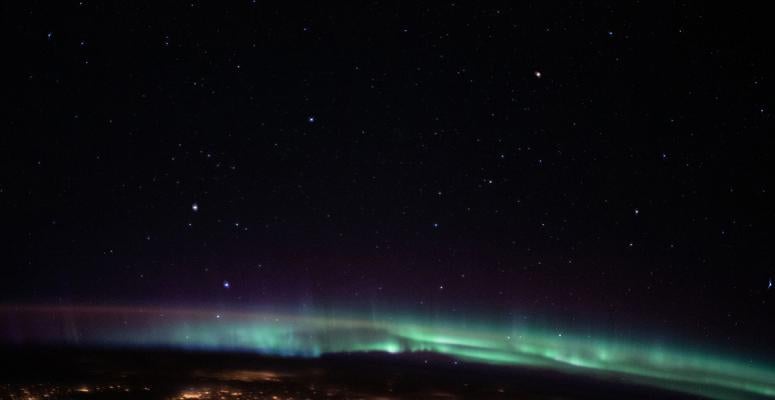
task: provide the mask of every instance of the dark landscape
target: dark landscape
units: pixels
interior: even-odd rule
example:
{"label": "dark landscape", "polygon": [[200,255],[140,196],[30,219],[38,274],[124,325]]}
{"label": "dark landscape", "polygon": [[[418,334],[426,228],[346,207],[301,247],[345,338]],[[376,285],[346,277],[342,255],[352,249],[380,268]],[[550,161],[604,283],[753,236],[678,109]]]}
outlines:
{"label": "dark landscape", "polygon": [[295,359],[263,357],[254,354],[186,353],[168,351],[90,350],[67,348],[4,348],[0,354],[3,361],[0,394],[3,398],[22,399],[235,399],[377,399],[422,398],[443,399],[476,398],[549,400],[554,399],[693,399],[698,397],[682,395],[601,379],[594,380],[547,371],[508,368],[462,363],[433,354],[383,354],[377,353],[332,355],[318,359]]}

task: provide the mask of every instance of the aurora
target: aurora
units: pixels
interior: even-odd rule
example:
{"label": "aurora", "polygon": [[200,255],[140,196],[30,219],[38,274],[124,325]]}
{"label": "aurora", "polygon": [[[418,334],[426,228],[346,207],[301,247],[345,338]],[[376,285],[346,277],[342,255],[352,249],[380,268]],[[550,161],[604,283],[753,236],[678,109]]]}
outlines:
{"label": "aurora", "polygon": [[748,399],[775,396],[775,369],[772,364],[708,351],[687,350],[679,346],[649,345],[647,340],[634,341],[605,339],[568,332],[559,333],[547,329],[494,323],[476,323],[396,315],[372,315],[364,317],[357,314],[295,313],[259,311],[222,312],[194,309],[114,307],[7,306],[0,307],[0,315],[15,328],[0,332],[0,339],[14,344],[51,343],[84,346],[100,346],[166,348],[185,350],[236,351],[287,357],[319,357],[326,354],[358,352],[432,352],[469,362],[546,369],[572,374],[619,380],[722,400]]}

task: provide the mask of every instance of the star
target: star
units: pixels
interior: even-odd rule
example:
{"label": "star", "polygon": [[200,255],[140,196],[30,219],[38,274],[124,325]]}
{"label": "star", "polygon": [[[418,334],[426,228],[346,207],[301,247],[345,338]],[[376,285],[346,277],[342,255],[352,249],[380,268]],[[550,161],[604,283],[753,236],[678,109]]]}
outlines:
{"label": "star", "polygon": [[198,212],[199,208],[198,204],[197,203],[193,203],[191,206],[192,211],[194,212]]}
{"label": "star", "polygon": [[223,287],[227,289],[231,288],[230,287],[230,282],[226,280],[223,283]]}
{"label": "star", "polygon": [[307,122],[311,124],[315,122],[316,120],[317,119],[313,116],[309,116],[307,119]]}
{"label": "star", "polygon": [[771,277],[768,282],[768,284],[767,289],[771,289],[773,287],[773,283]]}
{"label": "star", "polygon": [[542,73],[539,71],[534,71],[534,75],[535,77],[540,79],[542,77]]}

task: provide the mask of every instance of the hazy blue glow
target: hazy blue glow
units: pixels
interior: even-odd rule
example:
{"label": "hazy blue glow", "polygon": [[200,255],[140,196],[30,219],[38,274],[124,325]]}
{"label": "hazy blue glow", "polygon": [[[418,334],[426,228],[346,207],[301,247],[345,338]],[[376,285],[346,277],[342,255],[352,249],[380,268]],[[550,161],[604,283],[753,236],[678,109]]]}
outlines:
{"label": "hazy blue glow", "polygon": [[112,307],[98,308],[73,308],[17,307],[0,309],[29,324],[37,323],[30,315],[45,314],[50,324],[52,314],[58,316],[61,323],[59,337],[42,339],[88,344],[168,347],[190,349],[249,351],[272,355],[314,357],[327,353],[369,351],[401,352],[430,351],[473,362],[543,368],[578,374],[614,377],[632,382],[724,400],[775,397],[775,370],[772,366],[715,355],[710,352],[695,352],[640,343],[602,339],[530,328],[501,325],[496,323],[476,324],[386,315],[367,318],[350,318],[335,316],[262,313],[220,313],[197,310],[148,310]]}

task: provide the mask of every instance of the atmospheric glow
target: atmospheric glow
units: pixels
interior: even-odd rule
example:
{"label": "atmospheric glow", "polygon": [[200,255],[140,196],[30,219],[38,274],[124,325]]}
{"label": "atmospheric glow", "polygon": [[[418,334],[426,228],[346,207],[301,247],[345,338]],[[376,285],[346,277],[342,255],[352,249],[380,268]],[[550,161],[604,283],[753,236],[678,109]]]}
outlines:
{"label": "atmospheric glow", "polygon": [[157,347],[197,350],[244,351],[281,356],[315,357],[328,353],[378,351],[393,353],[427,351],[473,362],[549,369],[569,373],[616,379],[723,400],[748,399],[758,396],[775,396],[775,366],[706,352],[694,352],[679,348],[650,345],[645,341],[620,341],[539,329],[492,323],[483,324],[461,323],[457,321],[388,315],[363,318],[325,315],[258,312],[240,312],[220,313],[221,318],[213,318],[214,312],[209,310],[149,309],[122,307],[8,307],[0,307],[0,314],[15,321],[15,326],[34,329],[18,329],[27,332],[49,332],[48,336],[25,337],[4,332],[1,338],[22,343],[40,341],[82,345]]}

